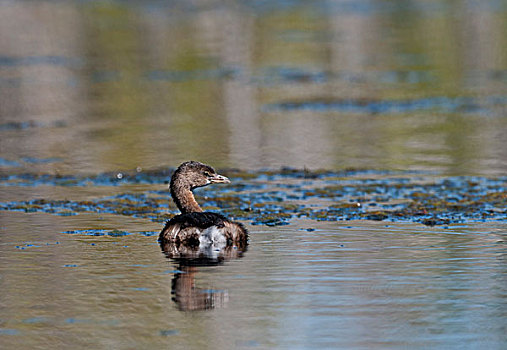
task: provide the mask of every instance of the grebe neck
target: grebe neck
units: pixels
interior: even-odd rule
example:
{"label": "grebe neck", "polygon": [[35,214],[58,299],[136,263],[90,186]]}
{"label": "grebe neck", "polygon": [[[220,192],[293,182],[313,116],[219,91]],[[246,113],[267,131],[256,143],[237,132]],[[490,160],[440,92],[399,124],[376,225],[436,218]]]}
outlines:
{"label": "grebe neck", "polygon": [[189,189],[177,188],[179,189],[171,189],[171,193],[173,200],[182,214],[194,212],[201,212],[203,211],[195,199],[193,192]]}

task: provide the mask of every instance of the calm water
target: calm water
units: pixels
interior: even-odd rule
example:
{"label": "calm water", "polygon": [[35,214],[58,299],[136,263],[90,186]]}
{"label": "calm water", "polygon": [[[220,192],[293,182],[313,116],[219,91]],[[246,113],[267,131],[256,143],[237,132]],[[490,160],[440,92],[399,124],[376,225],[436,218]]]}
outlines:
{"label": "calm water", "polygon": [[[86,227],[98,217],[86,216],[75,219],[49,217],[45,215],[2,214],[1,248],[2,272],[2,310],[0,336],[4,348],[151,348],[165,346],[172,348],[451,348],[501,349],[505,343],[505,225],[476,225],[429,229],[416,225],[352,222],[346,224],[303,222],[275,229],[258,226],[252,229],[251,245],[243,257],[214,266],[188,266],[168,260],[160,251],[153,237],[134,235],[120,238],[65,235],[61,231]],[[134,220],[111,218],[109,224],[117,220],[117,227],[158,229],[157,225]],[[205,306],[207,311],[184,311]]]}
{"label": "calm water", "polygon": [[[506,247],[507,221],[507,46],[505,1],[230,1],[5,1],[0,1],[0,349],[148,349],[152,348],[197,349],[257,348],[262,349],[407,349],[504,349],[507,345]],[[176,212],[166,187],[171,168],[188,159],[201,160],[225,171],[234,183],[198,191],[198,199],[203,206],[243,221],[252,234],[247,252],[229,252],[223,261],[174,260],[163,253],[155,239],[165,220]],[[285,165],[303,171],[278,170]]]}
{"label": "calm water", "polygon": [[208,1],[3,1],[0,7],[0,99],[2,164],[44,171],[73,174],[175,165],[190,158],[204,160],[217,166],[255,169],[285,166],[330,169],[355,168],[430,170],[459,175],[477,174],[502,175],[507,172],[506,70],[507,66],[506,5],[503,0],[439,1],[281,1],[212,2]]}

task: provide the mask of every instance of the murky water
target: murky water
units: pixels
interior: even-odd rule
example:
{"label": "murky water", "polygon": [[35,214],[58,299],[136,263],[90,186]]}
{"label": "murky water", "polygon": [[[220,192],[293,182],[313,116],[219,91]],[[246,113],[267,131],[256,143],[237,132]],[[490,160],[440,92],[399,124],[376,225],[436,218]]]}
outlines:
{"label": "murky water", "polygon": [[[159,347],[179,349],[221,348],[300,349],[370,348],[501,349],[506,348],[507,118],[507,38],[504,34],[507,12],[505,1],[355,1],[167,1],[2,1],[0,11],[0,349],[145,349]],[[156,238],[165,221],[178,211],[170,201],[166,183],[174,166],[188,159],[204,161],[223,171],[234,182],[195,191],[204,209],[220,212],[247,225],[251,242],[246,252],[226,251],[217,259],[180,259],[160,249]]]}

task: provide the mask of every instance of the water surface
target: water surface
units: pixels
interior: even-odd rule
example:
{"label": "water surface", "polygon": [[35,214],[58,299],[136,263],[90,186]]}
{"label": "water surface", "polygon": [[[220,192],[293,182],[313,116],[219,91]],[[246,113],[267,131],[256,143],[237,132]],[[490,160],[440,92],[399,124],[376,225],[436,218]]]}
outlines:
{"label": "water surface", "polygon": [[397,170],[431,170],[454,175],[502,175],[507,172],[506,97],[507,42],[505,34],[506,4],[498,0],[454,2],[444,1],[357,1],[248,1],[242,2],[200,1],[72,1],[61,3],[50,1],[5,1],[0,8],[0,30],[4,39],[0,44],[0,145],[2,152],[0,167],[19,168],[63,174],[88,173],[174,165],[189,159],[205,160],[217,166],[249,169],[289,167],[317,169],[367,168]]}
{"label": "water surface", "polygon": [[[0,348],[145,349],[149,348],[200,349],[258,348],[263,349],[424,349],[502,349],[507,346],[506,311],[507,151],[506,84],[507,59],[506,6],[504,1],[228,1],[6,1],[0,3],[0,342]],[[201,206],[243,222],[252,233],[246,252],[227,252],[212,260],[180,259],[161,251],[156,238],[165,221],[178,212],[169,199],[166,183],[176,165],[190,159],[205,161],[230,176],[234,183],[195,191]]]}
{"label": "water surface", "polygon": [[[188,266],[165,258],[152,236],[132,235],[123,237],[70,235],[61,233],[77,226],[86,227],[93,216],[82,217],[81,225],[74,219],[50,217],[44,214],[8,214],[2,213],[1,249],[2,269],[2,294],[1,341],[5,348],[33,348],[43,343],[46,347],[106,348],[112,345],[119,348],[167,346],[174,348],[250,348],[372,348],[501,348],[505,341],[505,224],[461,225],[446,229],[425,227],[412,224],[390,224],[370,222],[350,222],[343,224],[301,221],[289,228],[251,227],[251,245],[241,258],[209,266]],[[157,225],[123,219],[116,227],[158,229]],[[186,311],[200,304],[206,311]]]}

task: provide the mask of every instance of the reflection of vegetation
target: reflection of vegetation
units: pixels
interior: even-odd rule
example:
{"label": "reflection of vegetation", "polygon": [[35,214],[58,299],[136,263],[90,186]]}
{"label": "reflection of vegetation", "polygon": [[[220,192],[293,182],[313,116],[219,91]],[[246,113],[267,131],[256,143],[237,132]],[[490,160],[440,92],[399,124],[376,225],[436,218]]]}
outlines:
{"label": "reflection of vegetation", "polygon": [[[86,7],[85,25],[87,30],[86,51],[88,66],[88,74],[91,78],[88,88],[88,95],[91,100],[92,111],[91,118],[104,121],[100,128],[89,135],[93,142],[106,142],[108,147],[103,147],[99,158],[108,163],[123,162],[129,164],[139,164],[142,158],[140,150],[145,147],[139,147],[147,128],[144,124],[137,121],[145,115],[149,107],[146,90],[140,80],[144,66],[141,34],[138,30],[139,23],[132,10],[117,3],[96,3]],[[121,124],[107,124],[113,120],[119,120]]]}
{"label": "reflection of vegetation", "polygon": [[85,19],[87,26],[87,52],[90,78],[95,79],[90,86],[90,97],[97,99],[95,106],[97,106],[96,117],[119,118],[130,120],[138,118],[144,114],[147,108],[145,95],[146,91],[139,82],[139,78],[144,70],[143,53],[141,34],[137,29],[140,24],[132,11],[125,7],[114,3],[99,3],[87,8]]}
{"label": "reflection of vegetation", "polygon": [[[186,80],[175,82],[148,80],[148,72],[153,63],[146,60],[150,57],[150,44],[145,42],[142,18],[134,8],[118,3],[98,3],[85,8],[88,38],[87,43],[90,82],[89,95],[95,108],[93,116],[102,120],[114,121],[114,124],[101,124],[103,129],[94,130],[90,136],[97,142],[107,143],[102,156],[106,162],[120,163],[133,167],[143,163],[143,156],[149,148],[157,149],[160,145],[152,142],[153,134],[159,132],[158,124],[162,122],[170,136],[173,144],[185,144],[187,154],[197,155],[202,154],[201,158],[208,158],[210,150],[223,150],[224,137],[216,137],[225,130],[220,120],[220,95],[219,82],[211,80]],[[196,42],[191,40],[193,28],[182,19],[176,32],[171,34],[170,43],[151,43],[167,49],[159,53],[163,57],[157,58],[162,64],[154,68],[175,72],[190,72],[216,68],[216,63],[204,55]],[[117,146],[111,149],[110,145]]]}
{"label": "reflection of vegetation", "polygon": [[[273,166],[264,162],[301,162],[290,166],[324,166],[328,167],[369,166],[376,168],[448,168],[450,173],[476,172],[481,155],[489,153],[498,157],[493,149],[501,148],[488,133],[502,128],[506,122],[487,120],[482,114],[491,112],[489,107],[465,111],[475,119],[464,119],[460,110],[435,114],[430,108],[421,111],[408,111],[403,115],[388,112],[381,116],[376,112],[350,116],[342,110],[325,110],[325,117],[316,117],[323,111],[307,106],[299,111],[281,110],[276,113],[262,113],[264,104],[288,101],[369,100],[384,102],[420,100],[427,97],[448,98],[465,97],[479,100],[499,94],[504,78],[507,41],[504,34],[506,12],[493,12],[489,7],[468,8],[466,3],[437,1],[427,6],[423,2],[390,1],[386,8],[371,1],[356,7],[348,3],[309,2],[256,4],[230,6],[209,4],[175,8],[155,2],[99,2],[80,3],[85,68],[81,72],[87,85],[86,118],[79,121],[81,129],[75,129],[73,123],[67,124],[71,134],[80,133],[94,146],[92,158],[97,157],[100,168],[156,167],[189,159],[202,159],[219,165],[250,166]],[[230,129],[244,133],[233,137],[240,140],[258,132],[261,149],[231,150]],[[235,114],[245,108],[259,130],[242,130],[234,125]],[[495,107],[495,116],[504,114],[504,99]],[[301,139],[314,147],[293,147]],[[237,95],[230,92],[231,85],[241,91]],[[231,164],[239,159],[252,164]],[[232,160],[229,155],[243,151]],[[482,139],[494,140],[490,144]]]}
{"label": "reflection of vegetation", "polygon": [[256,58],[258,66],[283,66],[304,65],[310,64],[319,66],[327,60],[329,55],[327,47],[315,39],[322,35],[321,33],[326,30],[326,22],[310,7],[306,8],[302,8],[290,9],[286,11],[279,11],[260,17],[256,20],[256,33],[258,36]]}

